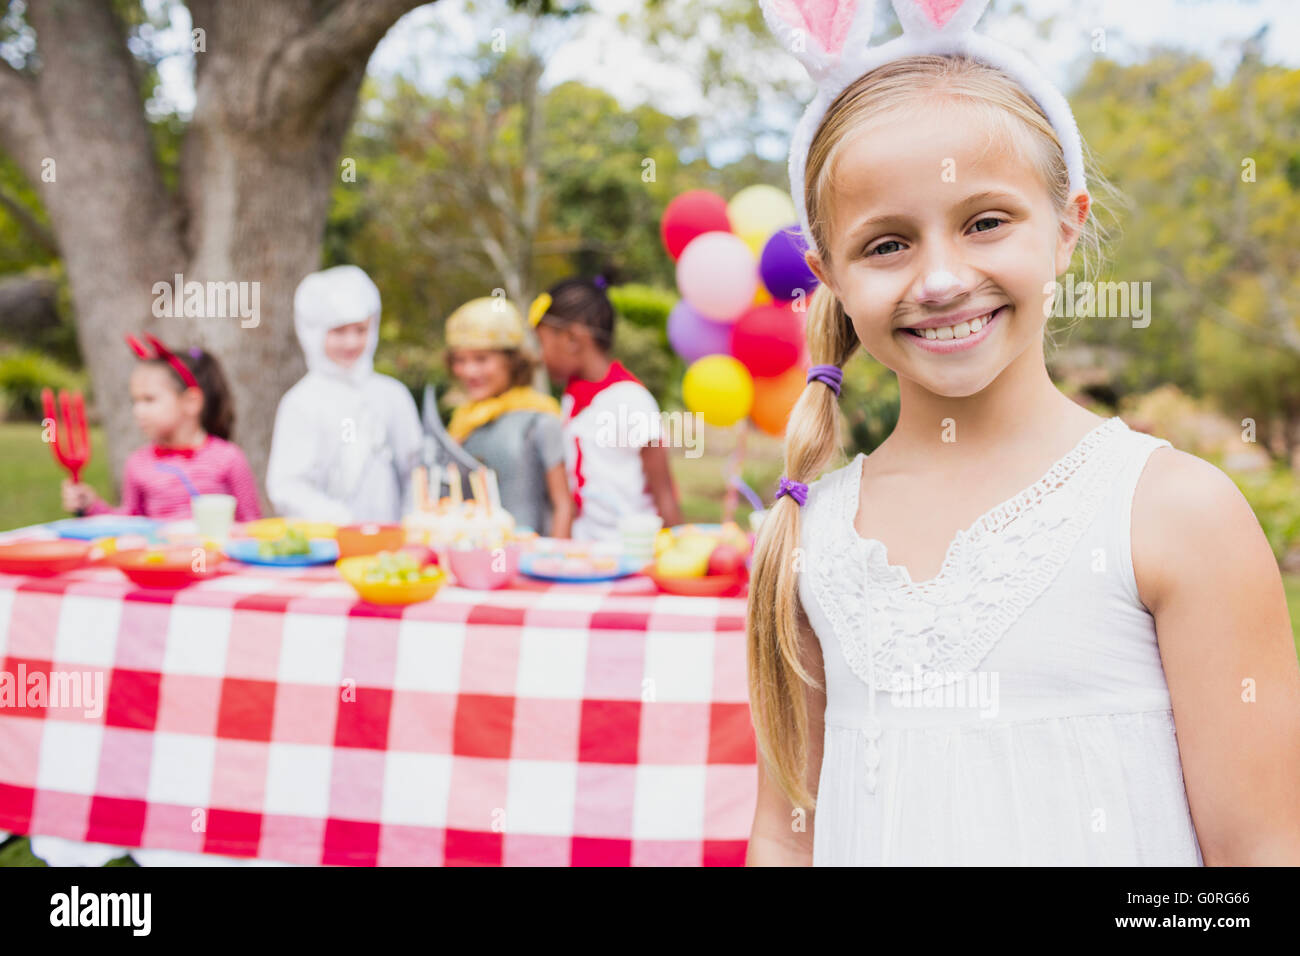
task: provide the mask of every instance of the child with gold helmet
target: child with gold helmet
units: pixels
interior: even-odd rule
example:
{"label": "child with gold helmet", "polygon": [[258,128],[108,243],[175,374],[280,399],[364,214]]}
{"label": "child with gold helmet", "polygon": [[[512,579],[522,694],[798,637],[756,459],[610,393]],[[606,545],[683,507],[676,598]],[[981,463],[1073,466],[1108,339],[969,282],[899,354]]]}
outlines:
{"label": "child with gold helmet", "polygon": [[445,361],[468,401],[456,408],[447,426],[448,434],[478,460],[497,473],[502,505],[515,519],[516,523],[554,537],[569,537],[573,506],[566,479],[559,404],[554,398],[531,387],[538,360],[527,340],[523,317],[513,304],[501,297],[483,297],[464,303],[447,318],[445,329]]}

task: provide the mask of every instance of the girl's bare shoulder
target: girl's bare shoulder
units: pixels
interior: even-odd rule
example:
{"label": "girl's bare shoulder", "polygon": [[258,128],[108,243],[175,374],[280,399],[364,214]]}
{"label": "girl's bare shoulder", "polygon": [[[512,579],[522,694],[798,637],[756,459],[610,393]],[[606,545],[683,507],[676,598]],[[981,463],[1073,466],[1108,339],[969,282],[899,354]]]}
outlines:
{"label": "girl's bare shoulder", "polygon": [[1205,567],[1222,567],[1231,562],[1237,572],[1244,561],[1248,566],[1273,559],[1257,519],[1235,482],[1213,463],[1173,447],[1163,446],[1151,452],[1134,491],[1131,524],[1131,548],[1134,573],[1142,602],[1153,611],[1180,583],[1198,579]]}

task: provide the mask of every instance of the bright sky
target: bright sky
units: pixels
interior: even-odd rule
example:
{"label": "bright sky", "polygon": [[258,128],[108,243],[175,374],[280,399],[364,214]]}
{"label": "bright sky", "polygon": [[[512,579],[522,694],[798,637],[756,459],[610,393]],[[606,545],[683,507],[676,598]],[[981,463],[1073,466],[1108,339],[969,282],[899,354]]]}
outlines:
{"label": "bright sky", "polygon": [[[1300,68],[1300,3],[1295,0],[1023,0],[1033,20],[1058,16],[1051,38],[1039,40],[1029,19],[1007,15],[1008,0],[994,0],[978,27],[1030,54],[1058,85],[1067,86],[1091,56],[1102,55],[1128,62],[1152,46],[1170,46],[1195,51],[1227,70],[1240,43],[1267,23],[1270,28],[1265,47],[1267,59]],[[596,12],[580,20],[555,25],[543,43],[553,50],[543,82],[548,85],[575,79],[610,92],[626,106],[649,102],[672,114],[704,113],[707,109],[688,68],[667,68],[636,38],[619,29],[617,15],[639,9],[642,0],[590,0]],[[517,30],[508,19],[497,22],[469,12],[470,0],[442,0],[409,13],[393,27],[374,53],[368,69],[375,77],[404,72],[435,93],[455,66],[456,55],[492,38],[490,31],[499,25],[508,44]],[[167,96],[186,112],[194,102],[190,60],[180,56],[166,59],[160,67]],[[188,13],[181,7],[172,20],[176,43],[184,44],[190,27]],[[783,63],[766,63],[763,68],[787,70],[792,78],[802,74],[792,57]],[[1095,30],[1105,30],[1105,54],[1090,52]],[[698,37],[708,43],[708,22],[703,18]],[[709,0],[692,0],[692,8],[705,12]],[[494,9],[493,0],[479,0],[478,9]],[[888,0],[877,0],[881,24]]]}

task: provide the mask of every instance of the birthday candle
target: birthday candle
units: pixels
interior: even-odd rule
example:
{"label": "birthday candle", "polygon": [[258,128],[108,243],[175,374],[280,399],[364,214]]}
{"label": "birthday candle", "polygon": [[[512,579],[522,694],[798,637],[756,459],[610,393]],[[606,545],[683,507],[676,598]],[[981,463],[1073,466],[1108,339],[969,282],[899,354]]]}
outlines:
{"label": "birthday candle", "polygon": [[447,476],[452,507],[459,509],[462,504],[462,489],[458,465],[454,463],[450,463],[447,467]]}
{"label": "birthday candle", "polygon": [[429,511],[436,510],[438,503],[441,499],[441,487],[443,478],[441,466],[435,463],[430,467],[429,478],[429,487],[431,490],[431,494],[426,504]]}

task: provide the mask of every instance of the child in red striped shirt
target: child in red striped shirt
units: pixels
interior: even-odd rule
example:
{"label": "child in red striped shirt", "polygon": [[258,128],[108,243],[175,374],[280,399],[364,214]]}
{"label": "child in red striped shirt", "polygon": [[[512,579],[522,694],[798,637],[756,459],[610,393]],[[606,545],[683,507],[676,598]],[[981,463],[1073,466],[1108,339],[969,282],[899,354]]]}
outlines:
{"label": "child in red striped shirt", "polygon": [[135,422],[151,443],[131,453],[124,466],[121,506],[115,509],[103,502],[88,484],[63,481],[62,498],[65,509],[90,514],[113,513],[138,515],[167,520],[191,517],[189,484],[200,494],[231,494],[236,500],[236,521],[246,521],[261,518],[255,479],[241,449],[228,440],[233,427],[233,404],[227,381],[216,358],[198,347],[177,355],[150,336],[151,350],[129,337],[128,342],[140,359],[131,376],[130,389]]}

